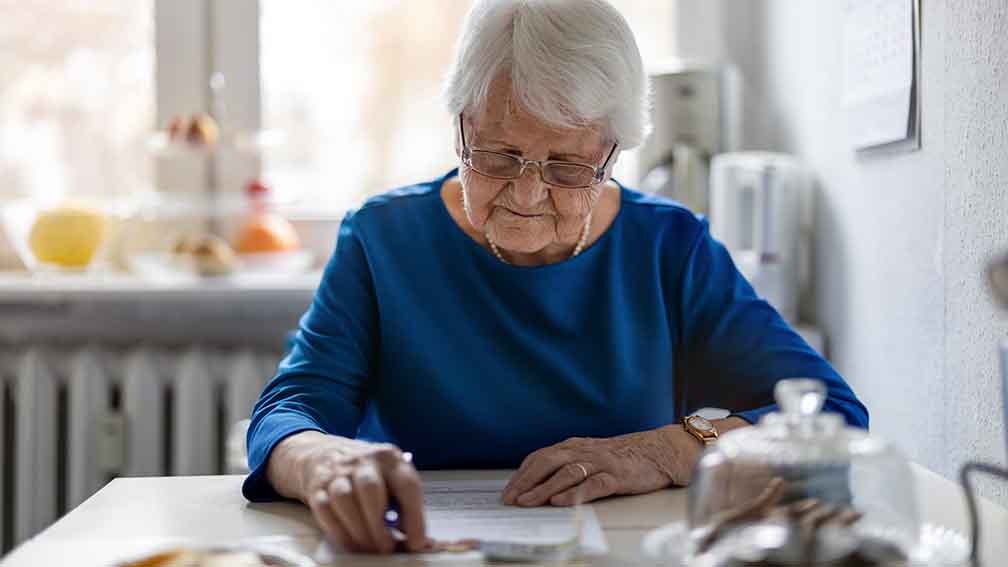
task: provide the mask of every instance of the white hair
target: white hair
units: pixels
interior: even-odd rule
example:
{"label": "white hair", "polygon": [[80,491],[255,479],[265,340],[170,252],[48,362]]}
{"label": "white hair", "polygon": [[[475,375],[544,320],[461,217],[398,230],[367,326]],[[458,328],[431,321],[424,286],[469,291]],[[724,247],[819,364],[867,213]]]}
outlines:
{"label": "white hair", "polygon": [[575,129],[602,120],[606,122],[611,136],[626,150],[639,145],[650,132],[649,84],[635,39],[626,21],[616,9],[604,0],[477,0],[467,16],[455,50],[455,58],[446,80],[444,94],[448,108],[456,117],[464,111],[485,104],[491,83],[498,74],[509,71],[514,98],[531,114],[551,125]]}

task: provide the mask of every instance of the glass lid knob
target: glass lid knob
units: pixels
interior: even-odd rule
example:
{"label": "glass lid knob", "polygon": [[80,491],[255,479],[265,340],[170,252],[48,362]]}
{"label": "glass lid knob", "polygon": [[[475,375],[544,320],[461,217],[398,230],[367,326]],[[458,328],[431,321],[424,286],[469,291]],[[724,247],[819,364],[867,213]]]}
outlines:
{"label": "glass lid knob", "polygon": [[823,406],[826,396],[826,387],[822,381],[813,379],[786,379],[778,382],[775,387],[775,398],[783,413],[791,420],[807,419],[819,413]]}

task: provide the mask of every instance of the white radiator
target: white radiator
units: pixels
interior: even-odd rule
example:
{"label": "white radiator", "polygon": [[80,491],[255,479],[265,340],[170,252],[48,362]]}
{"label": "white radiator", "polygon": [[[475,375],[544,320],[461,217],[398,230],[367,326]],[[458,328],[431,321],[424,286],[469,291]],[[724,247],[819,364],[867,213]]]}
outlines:
{"label": "white radiator", "polygon": [[35,534],[87,498],[114,476],[219,474],[228,471],[225,442],[229,429],[247,416],[267,380],[274,374],[281,353],[261,350],[199,346],[121,348],[91,345],[63,346],[36,345],[0,351],[0,455],[0,550],[7,550]]}

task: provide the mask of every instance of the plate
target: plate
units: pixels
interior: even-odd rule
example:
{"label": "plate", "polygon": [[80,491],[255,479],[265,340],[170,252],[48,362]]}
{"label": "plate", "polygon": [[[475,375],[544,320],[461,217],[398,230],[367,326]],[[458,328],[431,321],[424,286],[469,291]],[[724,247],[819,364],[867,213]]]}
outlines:
{"label": "plate", "polygon": [[245,552],[257,553],[266,565],[281,567],[318,567],[317,563],[307,556],[292,550],[278,546],[260,543],[218,544],[200,544],[165,546],[143,555],[128,558],[117,564],[117,567],[152,564],[151,561],[158,555],[178,550],[194,551]]}
{"label": "plate", "polygon": [[160,283],[184,283],[189,282],[226,280],[234,278],[246,279],[251,278],[271,278],[303,274],[312,268],[315,258],[314,254],[308,250],[298,250],[290,252],[272,253],[236,254],[237,265],[233,273],[217,276],[204,276],[197,273],[184,262],[179,262],[174,254],[167,252],[140,253],[131,255],[128,259],[128,265],[131,272],[145,279]]}
{"label": "plate", "polygon": [[239,273],[246,274],[295,274],[304,273],[313,266],[314,256],[309,250],[297,250],[289,252],[247,253],[238,253],[237,256],[240,264]]}
{"label": "plate", "polygon": [[[919,546],[911,553],[910,565],[925,567],[953,567],[969,565],[970,545],[968,538],[955,530],[935,524],[926,523],[921,526]],[[663,560],[673,564],[695,567],[714,567],[710,561],[692,555],[693,550],[689,535],[689,529],[684,521],[669,524],[648,532],[642,540],[642,551],[648,557]]]}

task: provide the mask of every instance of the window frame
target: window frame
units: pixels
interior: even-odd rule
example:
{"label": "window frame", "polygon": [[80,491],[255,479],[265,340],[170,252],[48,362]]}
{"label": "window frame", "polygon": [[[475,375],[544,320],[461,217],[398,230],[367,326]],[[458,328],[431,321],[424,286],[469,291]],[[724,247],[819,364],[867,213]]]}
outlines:
{"label": "window frame", "polygon": [[[261,122],[261,95],[259,61],[259,0],[154,0],[156,128],[162,127],[175,116],[201,111],[213,114],[224,132],[259,130]],[[248,180],[261,174],[261,161],[258,156],[223,150],[182,162],[171,158],[155,158],[155,182],[158,189],[164,191],[222,192],[240,190]],[[226,83],[215,95],[209,85],[214,72],[222,73]]]}
{"label": "window frame", "polygon": [[[213,70],[223,72],[228,86],[223,90],[222,102],[231,112],[221,121],[222,129],[258,130],[263,119],[260,50],[260,0],[154,0],[167,17],[158,16],[158,60],[172,73],[164,79],[189,81],[183,89],[161,88],[162,72],[158,71],[158,120],[162,125],[173,115],[162,111],[161,98],[165,97],[164,108],[184,112],[187,103],[209,110],[212,105],[208,83]],[[669,2],[659,12],[666,21],[669,37],[652,65],[676,57],[691,46],[683,44],[694,40],[696,21],[707,24],[721,16],[721,9],[716,6],[696,5],[670,0],[663,0]],[[222,152],[216,155],[201,174],[206,191],[239,189],[250,179],[262,175],[262,161],[259,157]],[[625,150],[612,172],[624,179],[634,179],[636,169],[637,149]],[[316,218],[341,217],[343,212],[294,207],[287,212],[293,216]],[[156,174],[160,186],[169,186],[174,176],[187,175],[190,184],[200,181],[189,172],[172,171],[164,173],[159,167]],[[186,28],[204,30],[198,40],[199,53],[194,52],[197,47],[183,45]],[[194,68],[181,73],[175,67],[187,65],[187,57],[199,62],[199,75]],[[162,44],[168,47],[162,56]],[[164,31],[165,43],[159,38]]]}

